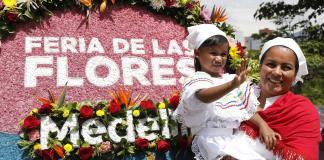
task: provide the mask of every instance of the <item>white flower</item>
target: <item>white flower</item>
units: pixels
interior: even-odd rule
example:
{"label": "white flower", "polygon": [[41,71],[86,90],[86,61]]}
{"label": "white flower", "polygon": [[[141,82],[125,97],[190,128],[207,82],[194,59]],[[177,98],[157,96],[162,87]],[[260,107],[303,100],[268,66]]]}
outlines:
{"label": "white flower", "polygon": [[154,8],[152,9],[158,10],[165,7],[166,5],[165,1],[163,0],[150,0],[151,3],[149,4]]}
{"label": "white flower", "polygon": [[21,7],[26,6],[27,9],[30,13],[31,10],[31,6],[35,11],[38,7],[39,9],[39,7],[35,1],[33,0],[17,0],[17,3],[20,8],[23,8]]}

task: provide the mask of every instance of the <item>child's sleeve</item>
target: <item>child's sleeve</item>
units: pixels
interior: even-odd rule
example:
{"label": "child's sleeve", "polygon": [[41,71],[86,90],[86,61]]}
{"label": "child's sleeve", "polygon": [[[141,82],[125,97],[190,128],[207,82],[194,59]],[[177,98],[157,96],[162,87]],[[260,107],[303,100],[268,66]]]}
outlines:
{"label": "child's sleeve", "polygon": [[253,86],[247,81],[243,83],[237,88],[213,103],[214,111],[216,116],[217,114],[219,118],[224,120],[235,121],[241,122],[249,119],[256,113],[259,103],[255,94]]}
{"label": "child's sleeve", "polygon": [[196,72],[193,76],[188,78],[184,83],[180,103],[174,114],[178,120],[186,126],[189,127],[193,127],[201,125],[206,121],[209,116],[209,110],[208,112],[207,106],[211,104],[212,103],[205,103],[199,100],[196,96],[196,92],[202,89],[212,87],[213,85],[213,81],[211,77],[211,76],[206,73],[202,72]]}

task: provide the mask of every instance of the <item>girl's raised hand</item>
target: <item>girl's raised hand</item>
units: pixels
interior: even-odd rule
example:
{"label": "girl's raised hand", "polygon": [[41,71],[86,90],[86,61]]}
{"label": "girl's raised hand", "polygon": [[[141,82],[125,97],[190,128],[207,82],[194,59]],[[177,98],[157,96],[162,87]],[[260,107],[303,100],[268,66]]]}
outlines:
{"label": "girl's raised hand", "polygon": [[233,81],[235,86],[236,87],[237,87],[245,81],[250,70],[250,68],[248,68],[248,58],[243,58],[240,65],[239,66],[236,70],[236,75]]}

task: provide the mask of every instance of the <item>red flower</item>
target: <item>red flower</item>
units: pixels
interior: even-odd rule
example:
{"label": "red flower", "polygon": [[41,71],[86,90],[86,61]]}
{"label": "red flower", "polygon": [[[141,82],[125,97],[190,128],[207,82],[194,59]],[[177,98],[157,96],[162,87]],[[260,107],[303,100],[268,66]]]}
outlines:
{"label": "red flower", "polygon": [[164,152],[168,151],[171,147],[170,143],[164,140],[159,140],[157,146],[157,150],[160,152]]}
{"label": "red flower", "polygon": [[7,12],[6,15],[7,20],[10,22],[15,22],[17,19],[17,14],[12,12]]}
{"label": "red flower", "polygon": [[88,119],[92,117],[93,115],[93,109],[90,107],[86,105],[82,106],[80,110],[80,114],[81,118],[86,119]]}
{"label": "red flower", "polygon": [[87,160],[91,158],[94,150],[93,149],[92,147],[82,147],[79,149],[79,153],[78,153],[80,160]]}
{"label": "red flower", "polygon": [[42,160],[58,160],[59,156],[53,151],[55,150],[49,149],[45,149],[47,150],[42,150],[41,152],[41,156]]}
{"label": "red flower", "polygon": [[243,47],[242,46],[240,42],[237,42],[237,49],[238,47],[240,57],[243,58],[245,56],[245,52]]}
{"label": "red flower", "polygon": [[143,138],[136,138],[135,143],[136,147],[140,149],[140,150],[144,150],[148,147],[149,141],[147,139]]}
{"label": "red flower", "polygon": [[140,106],[142,109],[151,110],[155,110],[155,107],[152,101],[150,100],[143,100],[145,101],[141,101]]}
{"label": "red flower", "polygon": [[175,3],[175,0],[164,0],[166,4],[166,6],[170,7],[171,6]]}
{"label": "red flower", "polygon": [[180,95],[178,94],[176,94],[172,96],[169,100],[169,102],[172,108],[175,109],[178,107],[180,99]]}
{"label": "red flower", "polygon": [[38,111],[38,113],[43,114],[49,114],[52,110],[52,106],[49,104],[45,103],[45,105],[44,103]]}
{"label": "red flower", "polygon": [[39,121],[36,117],[32,116],[29,116],[25,118],[23,124],[23,128],[28,130],[37,129],[39,128],[40,124],[40,119]]}
{"label": "red flower", "polygon": [[110,103],[108,110],[112,115],[116,115],[120,112],[121,108],[121,106],[114,100],[113,99]]}
{"label": "red flower", "polygon": [[188,141],[186,136],[181,136],[177,138],[177,143],[178,147],[184,150],[188,147]]}

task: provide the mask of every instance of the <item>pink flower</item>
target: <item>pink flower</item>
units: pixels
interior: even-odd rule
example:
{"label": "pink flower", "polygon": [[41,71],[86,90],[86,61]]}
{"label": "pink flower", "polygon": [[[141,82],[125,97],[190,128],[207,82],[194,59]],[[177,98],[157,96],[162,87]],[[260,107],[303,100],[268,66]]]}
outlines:
{"label": "pink flower", "polygon": [[106,153],[110,151],[111,151],[112,147],[111,143],[109,141],[105,141],[104,143],[103,141],[98,149],[99,152],[102,153]]}
{"label": "pink flower", "polygon": [[40,134],[38,129],[34,129],[36,130],[30,130],[32,131],[28,132],[29,141],[35,142],[36,140],[40,139]]}
{"label": "pink flower", "polygon": [[209,22],[211,20],[210,17],[210,13],[208,9],[207,8],[203,8],[201,12],[201,15],[200,15],[203,19],[205,22]]}

